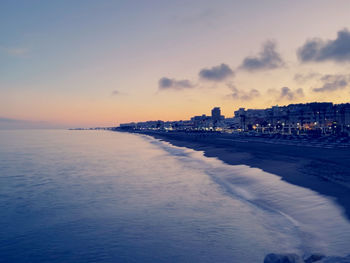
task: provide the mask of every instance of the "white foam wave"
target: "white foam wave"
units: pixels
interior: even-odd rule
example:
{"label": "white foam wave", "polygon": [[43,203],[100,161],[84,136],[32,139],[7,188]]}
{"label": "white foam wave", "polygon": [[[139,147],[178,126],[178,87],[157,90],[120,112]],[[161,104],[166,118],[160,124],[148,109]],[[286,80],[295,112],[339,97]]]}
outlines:
{"label": "white foam wave", "polygon": [[[226,164],[216,158],[211,158],[205,157],[203,152],[199,151],[195,151],[184,147],[177,147],[163,141],[158,140],[148,136],[141,136],[146,140],[178,159],[185,165],[193,167],[201,170],[211,178],[222,190],[223,194],[231,196],[233,199],[237,199],[258,211],[263,211],[261,221],[268,228],[274,228],[273,234],[278,233],[292,235],[290,239],[297,239],[292,242],[295,249],[304,253],[320,252],[329,255],[345,255],[349,253],[350,233],[350,224],[344,215],[342,209],[334,201],[311,190],[290,184],[281,180],[280,176],[265,172],[260,169],[249,167],[245,165],[238,165],[234,166]],[[287,247],[292,244],[286,244]]]}

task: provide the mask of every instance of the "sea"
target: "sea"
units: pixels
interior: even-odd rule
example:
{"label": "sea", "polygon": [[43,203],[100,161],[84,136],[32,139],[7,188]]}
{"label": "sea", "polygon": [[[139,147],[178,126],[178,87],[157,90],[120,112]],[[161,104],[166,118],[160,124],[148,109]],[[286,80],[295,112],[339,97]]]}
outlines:
{"label": "sea", "polygon": [[2,130],[0,134],[0,262],[12,263],[69,262],[211,262],[262,262],[267,253],[296,253],[300,255],[315,253],[344,256],[350,253],[350,224],[341,207],[332,199],[307,189],[287,183],[276,175],[243,165],[228,165],[217,159],[205,157],[203,152],[173,145],[148,136],[108,131],[30,130]]}

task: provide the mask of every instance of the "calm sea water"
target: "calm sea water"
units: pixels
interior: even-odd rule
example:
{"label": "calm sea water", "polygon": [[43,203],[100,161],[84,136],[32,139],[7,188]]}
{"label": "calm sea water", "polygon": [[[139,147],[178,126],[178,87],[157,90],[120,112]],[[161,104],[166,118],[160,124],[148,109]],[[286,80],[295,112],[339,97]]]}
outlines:
{"label": "calm sea water", "polygon": [[191,262],[262,262],[265,255],[271,252],[289,252],[304,253],[321,252],[330,255],[344,255],[350,253],[350,225],[339,207],[331,200],[306,189],[291,185],[282,181],[277,176],[245,166],[229,166],[214,158],[205,158],[203,153],[184,148],[175,147],[149,137],[115,132],[93,131],[40,130],[36,131],[0,131],[0,262]]}

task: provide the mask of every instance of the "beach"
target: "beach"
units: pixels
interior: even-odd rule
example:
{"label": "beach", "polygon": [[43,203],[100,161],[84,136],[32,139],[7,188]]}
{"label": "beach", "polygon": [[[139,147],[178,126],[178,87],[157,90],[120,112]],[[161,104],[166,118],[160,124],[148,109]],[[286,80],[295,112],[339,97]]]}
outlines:
{"label": "beach", "polygon": [[151,136],[168,142],[176,146],[185,147],[204,152],[204,155],[208,157],[215,157],[230,165],[247,165],[280,176],[281,179],[292,184],[307,188],[331,198],[335,201],[342,207],[347,218],[350,219],[350,151],[346,148],[321,148],[299,145],[295,145],[273,144],[268,142],[256,141],[248,141],[243,138],[239,138],[224,134],[202,134],[179,132],[137,131],[137,133]]}

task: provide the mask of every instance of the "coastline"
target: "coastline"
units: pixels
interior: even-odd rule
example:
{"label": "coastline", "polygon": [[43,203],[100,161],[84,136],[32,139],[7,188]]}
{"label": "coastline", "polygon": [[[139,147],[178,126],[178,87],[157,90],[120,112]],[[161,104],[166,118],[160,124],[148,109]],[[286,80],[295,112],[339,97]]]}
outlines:
{"label": "coastline", "polygon": [[304,146],[299,146],[275,144],[260,142],[252,142],[244,140],[230,139],[228,135],[216,134],[208,136],[197,134],[188,134],[179,132],[171,133],[152,131],[132,132],[134,133],[148,135],[168,142],[175,146],[186,147],[196,150],[203,151],[205,156],[210,157],[215,157],[230,165],[238,165],[242,164],[261,169],[267,172],[278,175],[283,180],[292,184],[307,188],[333,199],[343,208],[344,214],[350,221],[350,151],[347,149],[335,149],[315,148]]}

